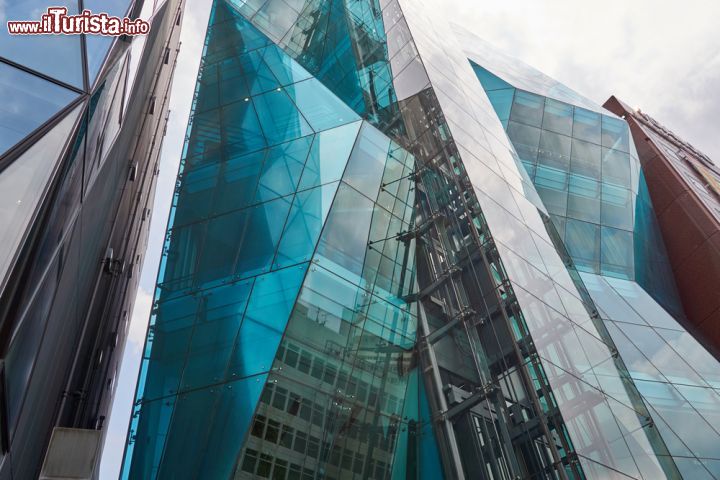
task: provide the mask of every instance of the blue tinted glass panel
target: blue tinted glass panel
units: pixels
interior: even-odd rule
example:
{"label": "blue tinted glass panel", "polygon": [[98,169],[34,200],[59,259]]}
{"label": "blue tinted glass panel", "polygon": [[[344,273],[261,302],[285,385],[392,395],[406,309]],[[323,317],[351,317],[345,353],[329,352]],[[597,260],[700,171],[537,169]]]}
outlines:
{"label": "blue tinted glass panel", "polygon": [[302,264],[262,275],[256,279],[246,313],[234,346],[228,372],[229,378],[240,378],[269,371],[304,277],[307,264]]}
{"label": "blue tinted glass panel", "polygon": [[86,43],[86,48],[88,60],[88,74],[90,85],[93,85],[103,65],[105,59],[116,37],[111,36],[93,35],[85,35]]}
{"label": "blue tinted glass panel", "polygon": [[78,96],[78,94],[59,86],[6,64],[0,62],[0,90],[3,96],[3,101],[0,107],[0,155],[4,154],[7,150],[48,120]]}
{"label": "blue tinted glass panel", "polygon": [[227,160],[221,165],[219,177],[214,192],[214,205],[211,213],[215,215],[242,208],[251,203],[253,199],[265,156],[265,151],[260,151],[239,156],[233,152],[228,152]]}
{"label": "blue tinted glass panel", "polygon": [[253,97],[252,102],[255,106],[262,129],[269,146],[284,142],[288,139],[300,137],[313,133],[312,129],[300,113],[283,89],[278,89]]}
{"label": "blue tinted glass panel", "polygon": [[[80,35],[9,35],[4,21],[21,20],[30,20],[39,21],[41,16],[49,6],[67,7],[70,15],[77,14],[77,2],[37,0],[3,2],[2,28],[0,28],[0,56],[64,82],[78,88],[83,89],[83,71],[81,51]],[[5,95],[7,90],[2,90]]]}
{"label": "blue tinted glass panel", "polygon": [[295,61],[279,48],[275,45],[271,45],[264,50],[264,55],[263,59],[282,86],[287,85],[305,80],[312,76]]}
{"label": "blue tinted glass panel", "polygon": [[328,184],[298,193],[295,197],[278,250],[274,267],[278,268],[310,260],[314,252],[315,247],[338,186],[337,182]]}
{"label": "blue tinted glass panel", "polygon": [[256,200],[263,201],[289,194],[295,191],[299,181],[313,141],[313,136],[308,136],[278,145],[268,150],[261,172],[256,194]]}
{"label": "blue tinted glass panel", "polygon": [[[264,147],[269,142],[261,128],[253,102],[244,100],[222,107],[222,114],[223,121],[222,128],[222,138],[226,144],[233,144],[234,148],[243,151],[253,151]],[[270,125],[274,143],[280,143],[290,138],[301,136],[292,131],[287,132],[290,136],[283,138],[283,132],[276,130],[274,126]],[[216,142],[220,141],[217,133],[220,128],[208,130],[208,141],[212,140]],[[266,111],[264,121],[271,122],[272,118]],[[193,134],[196,127],[197,115],[193,120]],[[285,127],[297,127],[298,123],[291,123]],[[290,122],[293,117],[285,116],[285,121]],[[292,111],[286,110],[284,115],[290,115]],[[261,102],[263,108],[267,108],[266,102]],[[283,92],[272,92],[281,96]],[[189,144],[194,145],[191,137]],[[276,129],[283,129],[282,124]]]}

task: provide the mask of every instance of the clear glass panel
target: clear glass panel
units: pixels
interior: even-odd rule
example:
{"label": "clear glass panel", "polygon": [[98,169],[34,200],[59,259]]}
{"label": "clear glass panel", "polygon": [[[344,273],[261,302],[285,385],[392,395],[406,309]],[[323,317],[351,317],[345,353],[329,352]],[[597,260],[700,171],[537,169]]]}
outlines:
{"label": "clear glass panel", "polygon": [[708,386],[702,379],[652,328],[639,325],[625,324],[618,324],[618,326],[646,357],[654,366],[658,368],[669,381],[678,384]]}
{"label": "clear glass panel", "polygon": [[516,91],[512,109],[510,119],[529,125],[540,127],[542,123],[543,111],[545,102],[543,97],[524,91]]}
{"label": "clear glass panel", "polygon": [[534,164],[537,160],[541,129],[512,121],[508,123],[507,132],[508,136],[512,142],[520,159]]}
{"label": "clear glass panel", "polygon": [[[66,7],[70,15],[77,15],[77,2],[70,1],[24,0],[4,2],[2,14],[3,26],[0,30],[0,56],[32,69],[78,88],[83,89],[83,71],[80,35],[9,35],[4,21],[23,20],[39,21],[49,6]],[[4,99],[12,99],[12,95],[5,95],[8,91],[3,87]]]}
{"label": "clear glass panel", "polygon": [[565,242],[570,254],[576,262],[578,268],[584,270],[599,271],[600,249],[600,227],[597,225],[568,218],[566,223],[565,236]]}
{"label": "clear glass panel", "polygon": [[632,232],[608,227],[602,226],[601,231],[601,273],[627,278],[631,278],[633,271],[633,239]]}
{"label": "clear glass panel", "polygon": [[602,115],[602,146],[619,150],[623,152],[629,152],[629,126],[624,120],[617,118],[611,117],[607,115]]}
{"label": "clear glass panel", "polygon": [[571,143],[571,138],[566,136],[543,130],[541,135],[539,152],[538,157],[538,163],[550,167],[565,171],[568,171],[570,167]]}
{"label": "clear glass panel", "polygon": [[608,182],[629,188],[631,186],[630,163],[630,158],[628,154],[612,149],[602,148],[602,176],[603,182]]}
{"label": "clear glass panel", "polygon": [[352,124],[321,132],[316,135],[300,181],[299,190],[310,188],[319,185],[339,180],[342,176],[346,166],[362,122],[357,122]]}
{"label": "clear glass panel", "polygon": [[350,279],[361,276],[367,245],[373,206],[371,201],[352,188],[342,184],[338,192],[334,203],[329,215],[319,244],[317,253],[320,257],[320,263],[340,275]]}
{"label": "clear glass panel", "polygon": [[601,218],[600,203],[600,183],[582,176],[570,175],[569,185],[568,206],[567,216],[580,220],[596,223],[600,223]]}
{"label": "clear glass panel", "polygon": [[558,133],[569,136],[572,134],[573,113],[573,107],[571,105],[548,98],[545,100],[545,106],[542,127],[545,129]]}
{"label": "clear glass panel", "polygon": [[[0,284],[4,283],[5,276],[17,249],[44,194],[47,184],[56,168],[58,162],[74,125],[85,105],[79,105],[65,116],[55,127],[38,140],[24,153],[0,173],[0,223],[3,227],[0,231]],[[14,121],[14,115],[5,115],[2,121]],[[4,70],[0,63],[0,73]],[[33,107],[32,101],[28,106]],[[25,89],[29,86],[26,82]]]}
{"label": "clear glass panel", "polygon": [[4,63],[0,63],[0,90],[3,96],[3,102],[0,108],[0,156],[4,153],[78,97],[78,94],[69,90],[13,67]]}
{"label": "clear glass panel", "polygon": [[346,170],[343,177],[344,181],[371,199],[377,198],[379,189],[386,163],[390,155],[391,141],[378,130],[367,123],[363,123],[352,153]]}
{"label": "clear glass panel", "polygon": [[568,191],[568,173],[557,169],[538,165],[536,170],[535,179],[535,186],[545,206],[550,214],[559,215],[564,217],[567,213]]}
{"label": "clear glass panel", "polygon": [[633,199],[630,190],[612,185],[603,183],[602,188],[601,223],[608,226],[628,230],[633,230]]}
{"label": "clear glass panel", "polygon": [[595,144],[600,145],[601,141],[601,115],[581,108],[575,108],[574,112],[573,137],[590,142]]}
{"label": "clear glass panel", "polygon": [[600,146],[584,141],[573,139],[572,144],[572,158],[570,171],[572,173],[588,177],[596,180],[600,180],[601,164],[601,150]]}

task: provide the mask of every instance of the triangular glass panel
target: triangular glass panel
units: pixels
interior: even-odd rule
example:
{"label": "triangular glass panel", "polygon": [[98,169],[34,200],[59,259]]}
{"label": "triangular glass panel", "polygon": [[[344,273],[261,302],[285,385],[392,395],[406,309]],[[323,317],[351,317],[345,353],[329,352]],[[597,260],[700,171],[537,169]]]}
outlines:
{"label": "triangular glass panel", "polygon": [[19,69],[0,62],[0,89],[3,93],[3,103],[0,109],[0,157],[12,147],[61,110],[78,97],[77,93]]}
{"label": "triangular glass panel", "polygon": [[12,260],[46,188],[47,184],[56,168],[60,156],[78,117],[83,109],[83,105],[79,105],[64,117],[56,126],[37,141],[24,153],[0,173],[0,223],[3,227],[0,231],[0,286],[3,282]]}
{"label": "triangular glass panel", "polygon": [[[4,27],[0,31],[0,56],[78,88],[83,89],[83,76],[81,46],[81,37],[77,35],[10,35]],[[39,21],[41,15],[49,5],[67,7],[69,14],[77,14],[77,2],[71,1],[50,2],[44,0],[20,1],[3,2],[3,18],[9,20],[28,20]]]}

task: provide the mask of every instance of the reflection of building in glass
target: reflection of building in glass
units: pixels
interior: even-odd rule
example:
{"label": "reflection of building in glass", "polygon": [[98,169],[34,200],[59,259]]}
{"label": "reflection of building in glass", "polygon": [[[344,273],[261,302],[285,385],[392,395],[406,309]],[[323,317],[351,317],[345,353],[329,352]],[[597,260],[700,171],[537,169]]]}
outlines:
{"label": "reflection of building in glass", "polygon": [[[10,36],[3,23],[0,34],[0,185],[0,389],[0,478],[26,479],[38,478],[54,426],[83,429],[94,442],[83,452],[92,468],[94,449],[102,440],[111,403],[146,243],[160,148],[166,121],[167,101],[179,39],[181,2],[128,1],[102,2],[86,0],[83,7],[113,15],[152,18],[152,33],[133,38],[69,35]],[[2,4],[3,20],[33,20],[55,2],[34,0]],[[57,475],[75,473],[67,470],[51,470]],[[59,432],[52,444],[65,442]],[[65,3],[73,14],[79,6]],[[71,468],[80,465],[68,459]]]}
{"label": "reflection of building in glass", "polygon": [[668,130],[646,114],[632,109],[614,97],[606,102],[605,107],[626,119],[638,148],[638,152],[653,204],[657,205],[659,226],[668,249],[668,256],[674,272],[683,306],[689,322],[688,326],[716,356],[720,355],[720,169],[706,156]]}
{"label": "reflection of building in glass", "polygon": [[486,478],[713,478],[717,473],[717,364],[675,320],[684,318],[633,142],[623,120],[528,67],[486,56],[478,39],[438,21],[433,8],[418,1],[293,1],[242,2],[214,1],[137,390],[122,478]]}

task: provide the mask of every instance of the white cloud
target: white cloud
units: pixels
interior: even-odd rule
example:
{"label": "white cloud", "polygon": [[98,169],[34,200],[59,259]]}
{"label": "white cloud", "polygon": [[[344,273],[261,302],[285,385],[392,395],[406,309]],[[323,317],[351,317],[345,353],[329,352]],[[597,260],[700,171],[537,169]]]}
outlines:
{"label": "white cloud", "polygon": [[669,0],[607,0],[603,2],[579,2],[572,0],[508,0],[498,1],[444,0],[450,2],[451,18],[493,44],[601,104],[613,93],[633,106],[638,106],[720,163],[720,136],[716,135],[720,110],[720,61],[718,50],[720,32],[715,25],[720,13],[720,3],[697,0],[685,0],[682,4]]}

